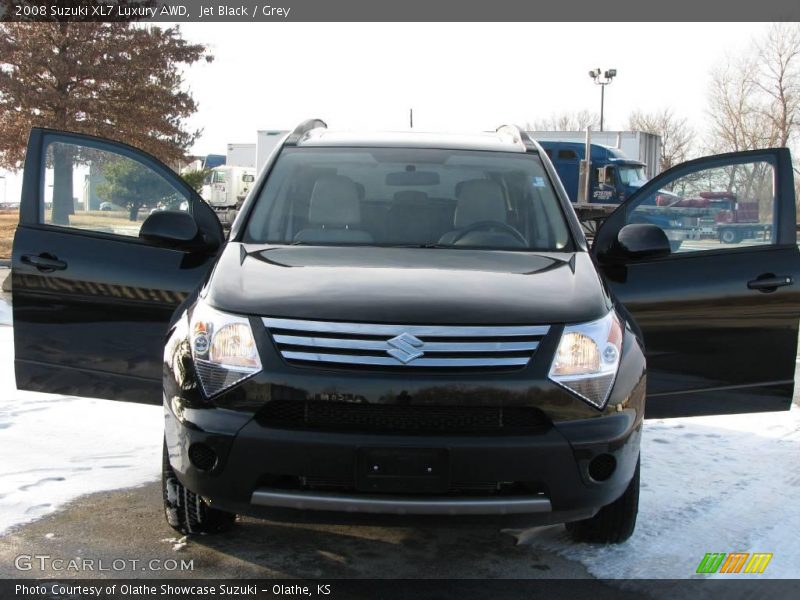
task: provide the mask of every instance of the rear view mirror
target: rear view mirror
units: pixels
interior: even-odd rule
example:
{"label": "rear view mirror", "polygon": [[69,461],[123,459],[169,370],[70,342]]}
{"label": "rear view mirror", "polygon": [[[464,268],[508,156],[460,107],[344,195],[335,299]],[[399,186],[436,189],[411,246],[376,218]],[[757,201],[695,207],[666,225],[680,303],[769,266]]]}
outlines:
{"label": "rear view mirror", "polygon": [[425,186],[438,185],[441,181],[438,173],[431,171],[406,170],[397,172],[388,173],[386,177],[386,185],[391,186]]}
{"label": "rear view mirror", "polygon": [[651,224],[630,224],[623,227],[617,234],[617,239],[612,251],[614,256],[639,260],[639,259],[663,257],[671,254],[670,242],[663,230],[658,226]]}
{"label": "rear view mirror", "polygon": [[156,211],[149,215],[143,223],[139,233],[140,238],[160,246],[188,249],[189,248],[198,249],[206,245],[195,220],[189,213],[182,211]]}

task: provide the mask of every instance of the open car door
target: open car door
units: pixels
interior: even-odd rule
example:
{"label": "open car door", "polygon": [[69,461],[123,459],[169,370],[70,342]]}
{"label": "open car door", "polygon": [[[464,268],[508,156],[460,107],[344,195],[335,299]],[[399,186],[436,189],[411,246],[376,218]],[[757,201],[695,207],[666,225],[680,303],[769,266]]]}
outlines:
{"label": "open car door", "polygon": [[[788,410],[793,394],[800,311],[800,257],[796,237],[796,210],[791,158],[788,149],[769,149],[712,156],[677,165],[646,184],[615,211],[598,230],[592,250],[611,290],[640,327],[646,349],[648,372],[647,417],[656,417]],[[669,240],[670,251],[659,256],[626,252],[622,229],[630,224],[647,224],[659,227]]]}
{"label": "open car door", "polygon": [[[183,180],[157,159],[129,146],[92,137],[42,129],[31,130],[24,170],[19,224],[13,244],[12,275],[16,381],[18,389],[160,404],[164,337],[173,311],[201,284],[225,238],[215,214]],[[183,241],[162,236],[157,223],[164,223],[165,211],[186,213],[192,218],[176,215],[189,232]]]}

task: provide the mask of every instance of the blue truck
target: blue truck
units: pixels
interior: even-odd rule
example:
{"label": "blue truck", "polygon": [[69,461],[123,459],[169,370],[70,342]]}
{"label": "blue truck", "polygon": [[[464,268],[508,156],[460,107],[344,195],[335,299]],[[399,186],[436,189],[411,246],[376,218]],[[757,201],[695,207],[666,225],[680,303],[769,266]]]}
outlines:
{"label": "blue truck", "polygon": [[[585,156],[586,147],[585,142],[554,140],[537,140],[550,158],[564,186],[587,236],[592,238],[599,224],[623,201],[647,181],[646,164],[628,157],[620,149],[599,144],[591,143],[591,165],[588,198],[582,203],[578,202],[580,184],[579,179],[581,163]],[[667,232],[676,227],[676,223],[666,211],[652,211],[655,213],[643,216],[643,221],[657,225]],[[679,246],[681,242],[674,242],[674,249]]]}
{"label": "blue truck", "polygon": [[[619,204],[646,182],[645,163],[628,158],[621,150],[597,144],[591,144],[591,170],[590,189],[587,202],[591,204]],[[580,165],[585,156],[585,144],[580,142],[558,141],[538,141],[550,158],[572,202],[577,204],[578,198]]]}
{"label": "blue truck", "polygon": [[[726,191],[699,192],[696,197],[685,198],[668,190],[660,190],[658,194],[643,201],[632,218],[631,223],[647,223],[659,226],[668,237],[672,250],[677,251],[686,240],[716,239],[725,244],[734,244],[746,239],[771,239],[771,226],[759,223],[758,204],[751,199],[738,199],[736,195]],[[645,163],[628,158],[620,149],[591,143],[591,165],[588,197],[584,203],[578,203],[580,165],[585,155],[586,143],[572,141],[539,140],[540,144],[550,158],[563,184],[587,235],[592,238],[598,225],[622,202],[645,183],[647,179]]]}

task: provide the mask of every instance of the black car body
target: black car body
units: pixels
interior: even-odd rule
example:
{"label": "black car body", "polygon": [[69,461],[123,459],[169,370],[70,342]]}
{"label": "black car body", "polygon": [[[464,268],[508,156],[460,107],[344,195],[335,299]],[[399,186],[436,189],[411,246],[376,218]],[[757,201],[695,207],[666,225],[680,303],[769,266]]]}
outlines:
{"label": "black car body", "polygon": [[[86,136],[36,129],[31,134],[25,168],[21,216],[12,254],[17,384],[19,388],[139,402],[163,402],[165,414],[165,506],[170,523],[185,531],[209,531],[229,525],[232,513],[267,514],[276,508],[412,514],[530,514],[532,523],[567,522],[578,540],[622,541],[633,531],[638,499],[639,446],[646,401],[648,416],[675,416],[787,409],[792,398],[800,297],[794,284],[799,272],[791,159],[786,148],[746,152],[694,160],[660,175],[620,206],[598,231],[591,251],[551,163],[537,145],[515,127],[480,136],[330,134],[318,120],[301,125],[279,145],[250,193],[226,240],[211,209],[164,165],[134,148]],[[770,234],[760,241],[733,247],[686,247],[672,254],[665,233],[653,225],[634,225],[636,207],[657,191],[699,180],[702,172],[747,180],[748,192],[758,196]],[[189,211],[154,211],[138,229],[116,224],[100,227],[77,213],[67,225],[46,211],[48,173],[60,144],[73,148],[73,169],[102,169],[115,160],[131,161],[165,182]],[[485,204],[494,194],[503,207]],[[451,185],[448,176],[468,177]]]}

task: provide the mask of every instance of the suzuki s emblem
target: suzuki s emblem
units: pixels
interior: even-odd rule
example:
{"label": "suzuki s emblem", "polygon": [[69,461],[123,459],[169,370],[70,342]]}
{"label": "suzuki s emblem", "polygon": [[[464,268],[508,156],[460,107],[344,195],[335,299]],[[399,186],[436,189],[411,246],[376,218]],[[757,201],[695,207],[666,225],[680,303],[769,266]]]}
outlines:
{"label": "suzuki s emblem", "polygon": [[387,344],[393,348],[387,350],[387,353],[404,364],[406,364],[424,355],[424,352],[420,349],[424,344],[423,342],[411,334],[405,332],[387,341]]}

